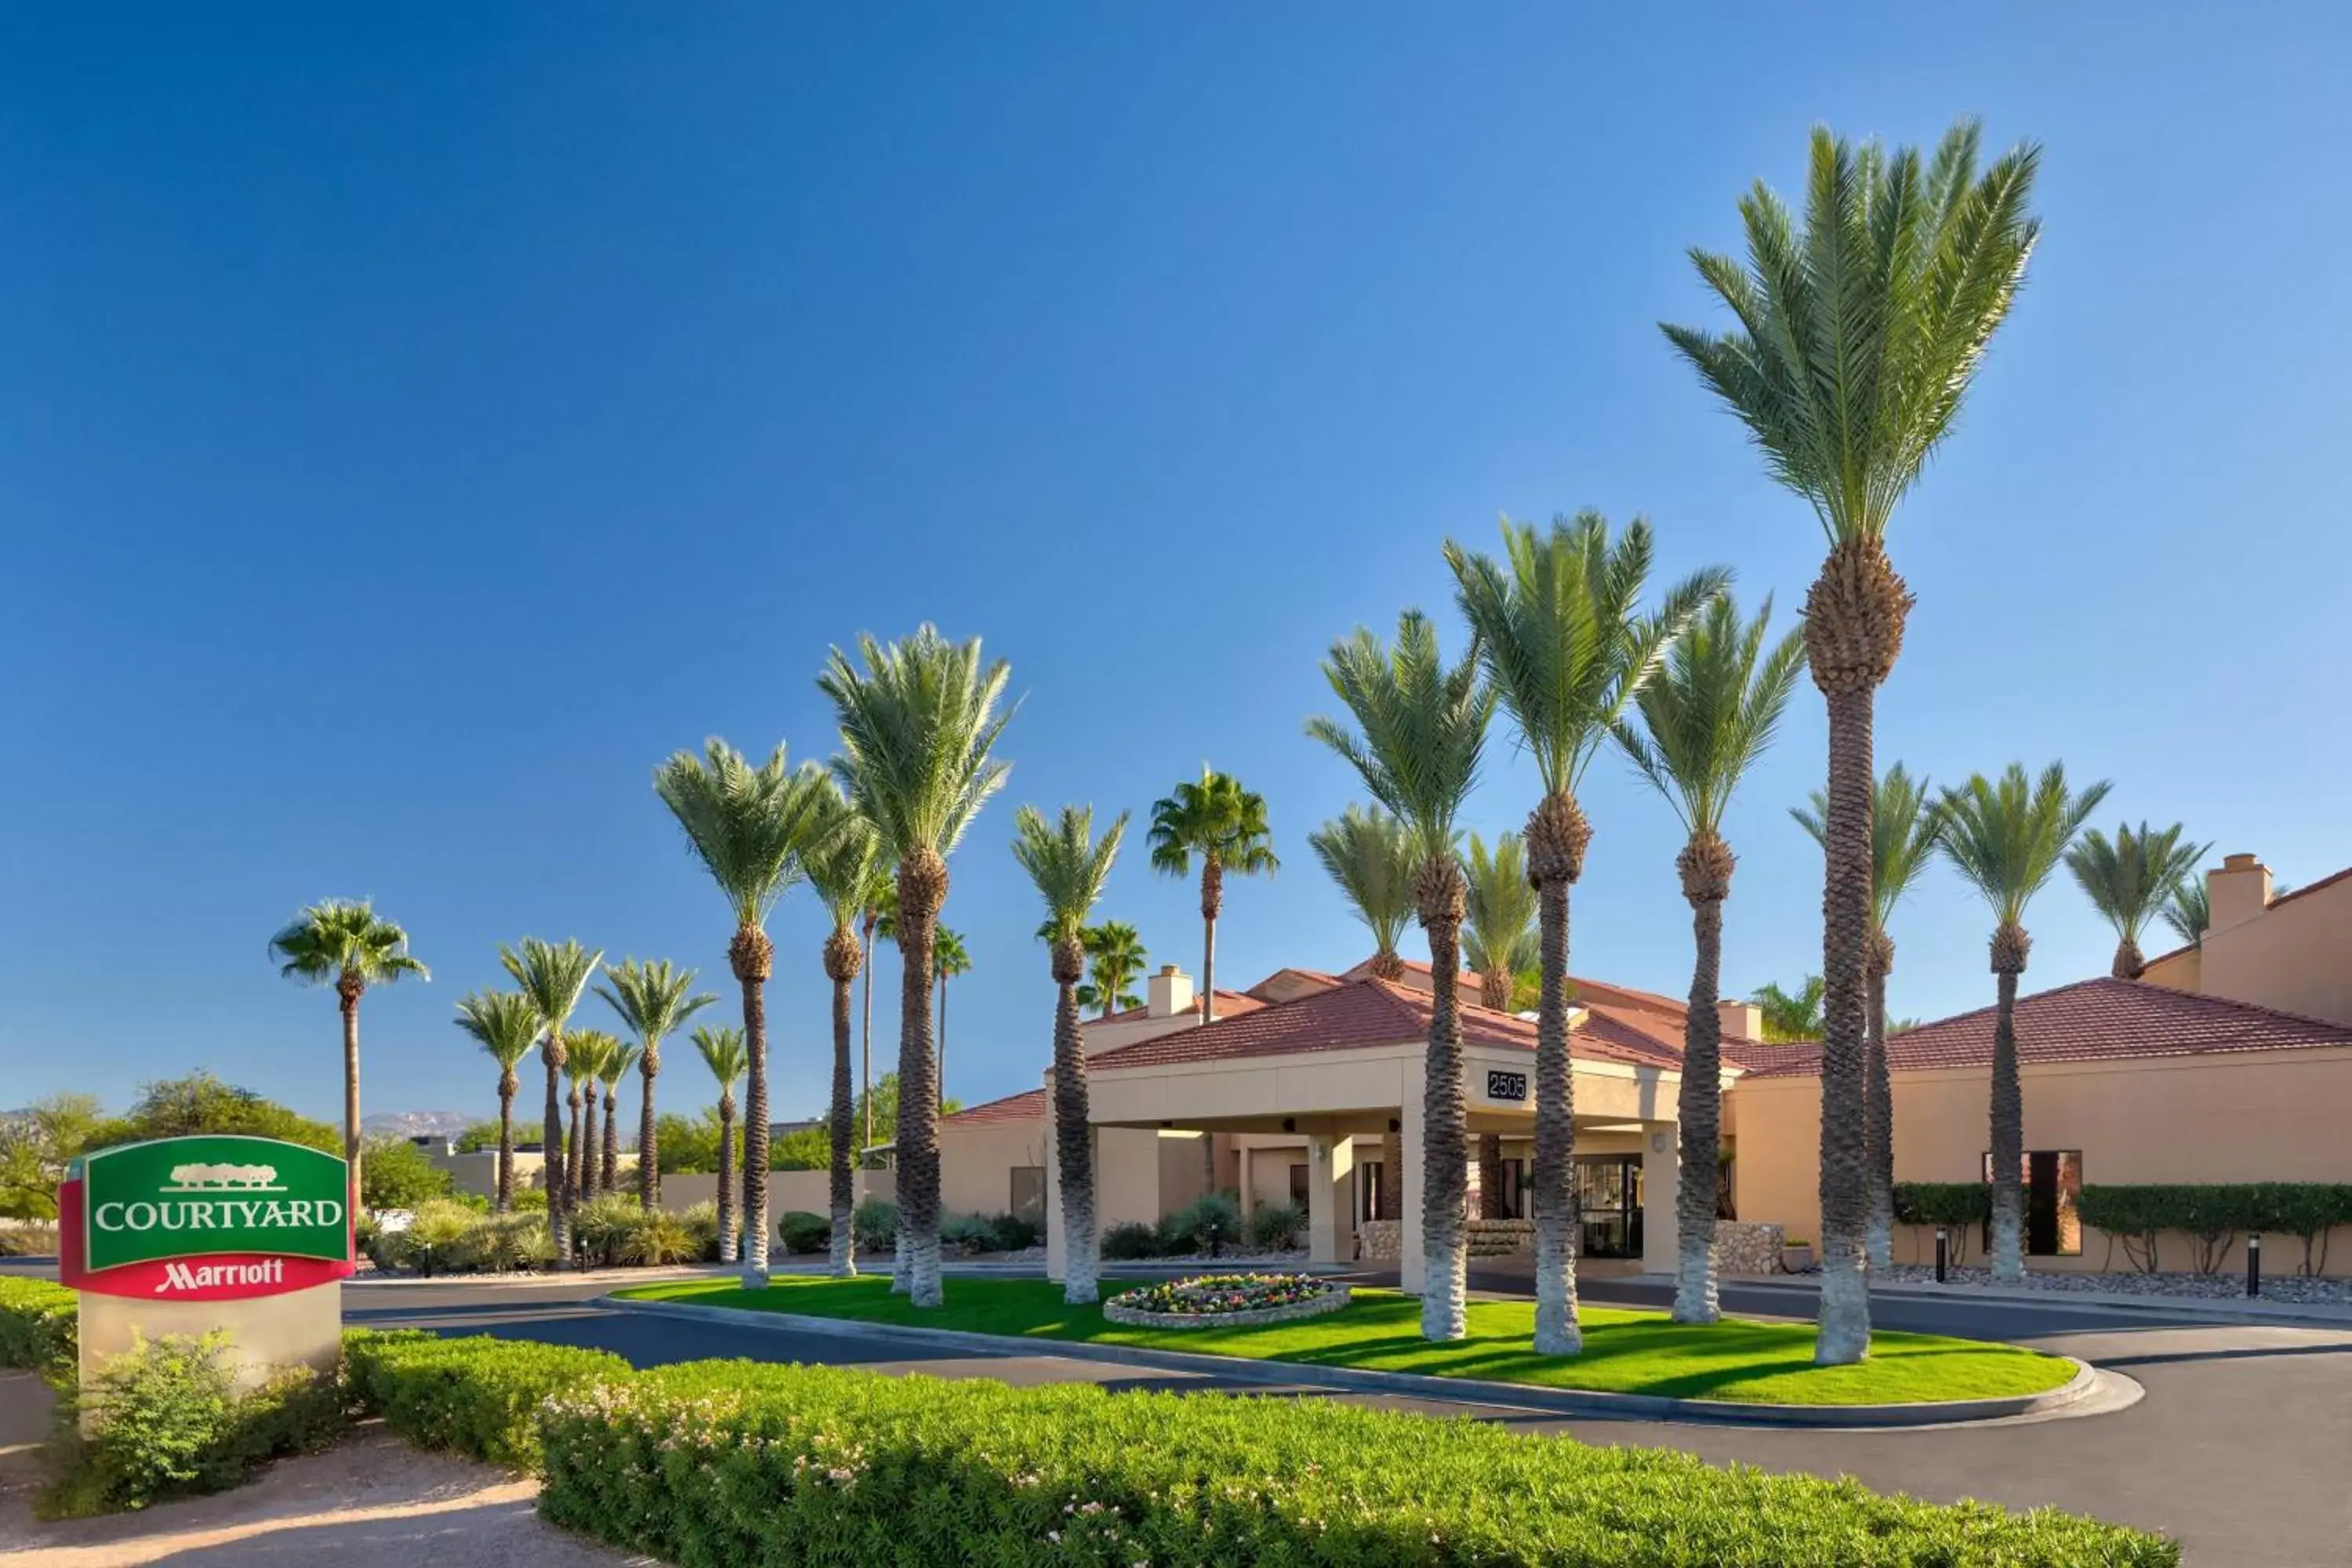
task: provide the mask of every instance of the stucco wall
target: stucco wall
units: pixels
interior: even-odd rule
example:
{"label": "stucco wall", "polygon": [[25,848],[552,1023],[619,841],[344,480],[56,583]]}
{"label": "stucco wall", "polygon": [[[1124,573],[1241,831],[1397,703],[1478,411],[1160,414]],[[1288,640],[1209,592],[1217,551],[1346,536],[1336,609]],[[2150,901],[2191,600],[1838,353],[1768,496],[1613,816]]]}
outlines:
{"label": "stucco wall", "polygon": [[2252,918],[2208,933],[2203,942],[2197,988],[2208,994],[2352,1025],[2352,878],[2280,900]]}
{"label": "stucco wall", "polygon": [[1012,1171],[1015,1166],[1044,1166],[1046,1157],[1046,1121],[1042,1116],[1033,1119],[942,1123],[939,1131],[942,1203],[949,1213],[996,1215],[1010,1211]]}
{"label": "stucco wall", "polygon": [[[2316,1049],[2030,1066],[2021,1072],[2027,1150],[2080,1150],[2085,1184],[2352,1180],[2352,1049]],[[1744,1079],[1731,1093],[1740,1108],[1734,1169],[1735,1197],[1741,1220],[1780,1222],[1792,1238],[1819,1241],[1818,1163],[1820,1083],[1815,1078]],[[1989,1075],[1980,1070],[1899,1073],[1894,1079],[1896,1180],[1962,1182],[1979,1179],[1989,1138]],[[2096,1270],[2108,1263],[2106,1237],[2087,1228],[2080,1257],[2028,1258],[2035,1268]],[[2273,1237],[2264,1264],[2273,1272],[2295,1267],[2300,1246]],[[1925,1262],[1933,1237],[1897,1235],[1897,1259]],[[2333,1244],[2330,1272],[2352,1273],[2352,1236],[2339,1233]],[[2166,1247],[2166,1266],[2188,1266],[2188,1247],[2177,1241]],[[2235,1248],[2225,1268],[2243,1266]],[[2113,1267],[2126,1268],[2118,1247]]]}
{"label": "stucco wall", "polygon": [[[830,1212],[830,1172],[821,1171],[775,1171],[770,1172],[769,1204],[772,1219],[793,1210],[822,1214]],[[716,1173],[666,1173],[662,1178],[661,1206],[667,1212],[681,1212],[700,1203],[716,1202],[717,1182]],[[895,1198],[895,1172],[869,1171],[858,1174],[859,1194],[893,1202]]]}

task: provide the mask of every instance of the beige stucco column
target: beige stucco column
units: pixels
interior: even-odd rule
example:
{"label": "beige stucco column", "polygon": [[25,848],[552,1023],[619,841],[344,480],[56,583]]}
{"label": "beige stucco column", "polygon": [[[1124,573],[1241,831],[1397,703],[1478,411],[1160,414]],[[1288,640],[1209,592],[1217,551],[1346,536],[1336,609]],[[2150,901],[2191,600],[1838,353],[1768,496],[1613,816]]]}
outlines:
{"label": "beige stucco column", "polygon": [[1418,1295],[1423,1289],[1426,1274],[1422,1220],[1423,1199],[1423,1114],[1422,1071],[1417,1064],[1408,1064],[1401,1073],[1401,1128],[1398,1151],[1403,1166],[1399,1233],[1400,1289],[1407,1293]]}
{"label": "beige stucco column", "polygon": [[1349,1252],[1351,1188],[1354,1172],[1352,1140],[1343,1137],[1311,1136],[1308,1140],[1308,1210],[1309,1261],[1324,1265],[1347,1261]]}
{"label": "beige stucco column", "polygon": [[1255,1150],[1246,1143],[1236,1148],[1238,1193],[1240,1213],[1245,1226],[1255,1209],[1254,1195],[1255,1187],[1254,1159]]}
{"label": "beige stucco column", "polygon": [[1679,1183],[1678,1127],[1673,1121],[1644,1121],[1642,1133],[1643,1247],[1641,1260],[1644,1273],[1672,1276],[1676,1272],[1678,1243],[1676,1194]]}

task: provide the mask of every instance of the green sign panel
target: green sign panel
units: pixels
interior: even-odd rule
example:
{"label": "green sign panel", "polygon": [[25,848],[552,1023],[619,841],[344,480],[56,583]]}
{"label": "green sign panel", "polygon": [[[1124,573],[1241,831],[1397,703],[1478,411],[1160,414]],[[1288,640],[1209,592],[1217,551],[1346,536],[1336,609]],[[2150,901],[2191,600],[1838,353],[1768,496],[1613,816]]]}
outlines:
{"label": "green sign panel", "polygon": [[223,1135],[169,1139],[108,1148],[74,1162],[67,1182],[79,1182],[83,1268],[92,1273],[130,1265],[206,1256],[236,1255],[347,1261],[350,1248],[346,1161],[305,1146],[269,1139]]}

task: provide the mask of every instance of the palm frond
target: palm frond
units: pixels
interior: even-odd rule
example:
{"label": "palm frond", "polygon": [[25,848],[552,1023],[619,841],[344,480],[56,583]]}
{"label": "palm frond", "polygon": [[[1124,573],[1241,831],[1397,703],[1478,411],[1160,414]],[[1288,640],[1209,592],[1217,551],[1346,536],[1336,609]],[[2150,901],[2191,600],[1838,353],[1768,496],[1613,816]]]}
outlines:
{"label": "palm frond", "polygon": [[2166,922],[2185,943],[2201,947],[2202,935],[2211,927],[2207,884],[2202,876],[2184,876],[2174,887],[2161,912]]}
{"label": "palm frond", "polygon": [[1728,592],[1715,596],[1675,642],[1662,668],[1642,687],[1635,700],[1643,729],[1620,718],[1612,730],[1636,768],[1675,808],[1688,833],[1716,834],[1740,778],[1769,745],[1805,660],[1801,630],[1790,631],[1766,651],[1772,602],[1768,595],[1755,619],[1744,626]]}
{"label": "palm frond", "polygon": [[[1881,932],[1889,929],[1894,910],[1932,858],[1942,830],[1941,811],[1924,777],[1914,780],[1899,761],[1874,783],[1873,794],[1873,879],[1874,918]],[[1790,814],[1819,845],[1825,841],[1826,793],[1811,791],[1810,807],[1791,807]]]}
{"label": "palm frond", "polygon": [[1355,768],[1368,793],[1412,827],[1420,857],[1425,859],[1452,850],[1457,812],[1476,781],[1496,695],[1480,679],[1477,637],[1458,662],[1449,667],[1441,658],[1433,626],[1419,610],[1407,610],[1400,618],[1395,643],[1388,646],[1366,628],[1333,645],[1323,664],[1328,681],[1350,712],[1358,728],[1352,731],[1332,718],[1310,718],[1306,730]]}
{"label": "palm frond", "polygon": [[543,1026],[538,1009],[528,997],[519,993],[474,991],[457,1002],[456,1024],[480,1045],[481,1048],[505,1069],[512,1070],[536,1044]]}
{"label": "palm frond", "polygon": [[1085,929],[1080,937],[1088,959],[1089,983],[1080,987],[1078,998],[1082,1005],[1099,1007],[1106,1011],[1142,1005],[1142,998],[1129,988],[1144,972],[1149,957],[1138,928],[1124,922],[1108,921]]}
{"label": "palm frond", "polygon": [[602,950],[592,952],[572,938],[559,944],[527,936],[514,948],[500,947],[501,964],[537,1012],[543,1029],[562,1031],[602,960]]}
{"label": "palm frond", "polygon": [[784,746],[779,745],[766,763],[756,767],[722,739],[709,738],[702,758],[682,750],[656,770],[653,787],[678,821],[694,853],[700,858],[733,910],[740,927],[761,927],[774,904],[802,875],[799,860],[824,796],[826,773],[817,763],[788,768]]}
{"label": "palm frond", "polygon": [[1078,939],[1116,860],[1129,820],[1129,815],[1122,811],[1097,840],[1093,834],[1091,807],[1068,805],[1053,820],[1025,805],[1016,814],[1013,853],[1017,862],[1028,872],[1046,907],[1046,923],[1056,938]]}
{"label": "palm frond", "polygon": [[2129,823],[2119,824],[2113,841],[2094,827],[2066,852],[2065,862],[2087,897],[2122,941],[2135,945],[2148,921],[2173,900],[2175,889],[2195,870],[2210,846],[2182,842],[2183,824],[2155,829],[2143,820],[2136,831]]}
{"label": "palm frond", "polygon": [[1153,868],[1171,877],[1190,876],[1192,856],[1198,855],[1235,874],[1272,873],[1278,868],[1264,797],[1244,787],[1234,776],[1216,771],[1204,763],[1200,780],[1180,782],[1168,795],[1154,803],[1148,843]]}
{"label": "palm frond", "polygon": [[1350,804],[1341,815],[1308,834],[1309,846],[1361,921],[1370,929],[1379,954],[1394,954],[1413,912],[1413,881],[1419,866],[1411,830],[1397,817],[1376,807],[1366,808]]}
{"label": "palm frond", "polygon": [[707,1025],[695,1027],[690,1038],[717,1083],[722,1095],[730,1094],[749,1070],[749,1058],[742,1029],[734,1026],[716,1026]]}
{"label": "palm frond", "polygon": [[405,930],[373,912],[371,900],[326,900],[308,907],[271,937],[268,950],[280,963],[281,976],[312,984],[349,983],[361,987],[394,982],[408,974],[430,980],[427,967],[408,954]]}
{"label": "palm frond", "polygon": [[834,778],[827,778],[811,816],[802,864],[812,888],[831,916],[836,931],[852,930],[868,910],[879,910],[887,901],[895,907],[895,889],[891,887],[887,858],[870,822],[855,808]]}
{"label": "palm frond", "polygon": [[889,855],[901,861],[918,850],[950,856],[982,807],[1005,781],[1011,763],[995,760],[992,752],[1014,709],[999,710],[1010,669],[1003,661],[983,664],[980,638],[951,645],[927,623],[910,637],[887,645],[867,635],[857,641],[863,669],[837,647],[816,684],[836,706],[843,743],[835,772]]}
{"label": "palm frond", "polygon": [[1538,932],[1538,893],[1528,879],[1523,842],[1518,835],[1508,831],[1499,836],[1490,849],[1474,831],[1467,837],[1466,876],[1466,920],[1463,933],[1465,962],[1480,973],[1500,973],[1513,974],[1535,964],[1539,957]]}
{"label": "palm frond", "polygon": [[604,966],[610,984],[596,984],[594,989],[643,1045],[657,1047],[660,1042],[679,1028],[695,1013],[719,1000],[713,994],[692,992],[698,971],[677,969],[667,960],[642,963],[632,958],[616,966]]}
{"label": "palm frond", "polygon": [[2063,860],[2074,837],[2111,788],[2105,781],[2076,791],[2068,788],[2062,763],[2053,763],[2031,782],[2021,765],[2012,763],[1996,782],[1976,773],[1961,787],[1942,792],[1940,847],[1950,865],[1984,897],[2000,923],[2021,924],[2025,906]]}

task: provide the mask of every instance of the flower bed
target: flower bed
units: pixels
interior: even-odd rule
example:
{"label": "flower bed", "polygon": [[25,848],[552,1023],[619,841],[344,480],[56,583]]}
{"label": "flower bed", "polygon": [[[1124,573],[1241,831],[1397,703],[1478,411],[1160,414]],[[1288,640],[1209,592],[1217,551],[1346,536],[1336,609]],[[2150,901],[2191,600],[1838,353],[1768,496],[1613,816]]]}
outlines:
{"label": "flower bed", "polygon": [[1349,1304],[1349,1287],[1303,1274],[1223,1274],[1189,1277],[1129,1290],[1103,1304],[1103,1316],[1111,1322],[1139,1326],[1171,1327],[1243,1326],[1286,1321],[1337,1310]]}

